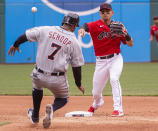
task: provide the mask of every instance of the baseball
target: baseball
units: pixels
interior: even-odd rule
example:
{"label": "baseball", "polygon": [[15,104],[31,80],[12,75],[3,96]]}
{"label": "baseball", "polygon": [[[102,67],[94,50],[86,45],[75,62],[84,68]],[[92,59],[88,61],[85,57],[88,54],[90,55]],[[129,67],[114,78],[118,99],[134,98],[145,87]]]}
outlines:
{"label": "baseball", "polygon": [[32,7],[32,11],[33,13],[37,12],[37,8],[36,7]]}

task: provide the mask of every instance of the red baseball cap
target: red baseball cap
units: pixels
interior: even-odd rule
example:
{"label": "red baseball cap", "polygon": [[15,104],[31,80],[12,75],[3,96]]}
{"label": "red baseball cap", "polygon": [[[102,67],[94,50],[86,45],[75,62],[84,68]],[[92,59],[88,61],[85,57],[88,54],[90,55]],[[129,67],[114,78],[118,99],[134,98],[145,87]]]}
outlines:
{"label": "red baseball cap", "polygon": [[154,16],[153,20],[157,20],[158,18],[158,16]]}
{"label": "red baseball cap", "polygon": [[100,5],[100,11],[104,9],[111,10],[112,10],[112,8],[111,4],[105,3],[104,3]]}

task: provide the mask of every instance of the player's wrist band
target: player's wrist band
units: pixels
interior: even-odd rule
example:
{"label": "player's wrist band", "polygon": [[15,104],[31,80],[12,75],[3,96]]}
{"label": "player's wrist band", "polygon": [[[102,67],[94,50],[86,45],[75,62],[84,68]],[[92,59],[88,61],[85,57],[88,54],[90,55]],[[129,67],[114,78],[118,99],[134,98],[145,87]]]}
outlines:
{"label": "player's wrist band", "polygon": [[127,35],[125,37],[126,41],[130,41],[131,40],[131,36],[127,33]]}
{"label": "player's wrist band", "polygon": [[16,42],[12,45],[17,48],[17,46],[18,48],[20,44],[16,41],[14,41]]}
{"label": "player's wrist band", "polygon": [[15,47],[19,47],[20,45],[21,44],[27,41],[28,41],[26,35],[27,34],[24,34],[18,37],[18,38],[13,45]]}

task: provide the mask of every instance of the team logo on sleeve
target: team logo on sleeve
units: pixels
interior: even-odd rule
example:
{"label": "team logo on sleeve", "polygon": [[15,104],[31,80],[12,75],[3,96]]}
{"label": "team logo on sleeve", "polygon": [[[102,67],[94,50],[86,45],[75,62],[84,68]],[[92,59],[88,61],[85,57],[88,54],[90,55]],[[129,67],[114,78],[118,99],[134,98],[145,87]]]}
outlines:
{"label": "team logo on sleeve", "polygon": [[43,0],[41,1],[47,5],[47,6],[60,13],[65,14],[70,13],[68,12],[76,13],[81,16],[93,14],[91,13],[95,13],[99,11],[99,7],[100,3],[93,5],[93,9],[92,7],[89,0],[80,1],[74,0],[66,0],[66,2],[65,4],[65,0]]}

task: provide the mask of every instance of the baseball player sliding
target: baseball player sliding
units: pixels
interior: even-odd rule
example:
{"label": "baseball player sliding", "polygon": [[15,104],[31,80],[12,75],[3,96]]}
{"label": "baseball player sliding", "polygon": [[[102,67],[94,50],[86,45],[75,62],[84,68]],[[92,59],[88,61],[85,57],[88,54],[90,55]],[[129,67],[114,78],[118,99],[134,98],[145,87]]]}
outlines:
{"label": "baseball player sliding", "polygon": [[112,114],[112,116],[122,116],[124,115],[123,111],[122,102],[122,95],[121,86],[119,80],[123,67],[123,59],[121,54],[120,53],[120,46],[122,41],[124,45],[125,43],[129,46],[133,46],[133,41],[131,37],[127,32],[123,24],[119,22],[112,21],[111,18],[113,16],[114,12],[113,12],[111,4],[105,3],[104,3],[100,5],[100,13],[101,19],[94,22],[87,23],[83,24],[83,25],[77,33],[81,36],[85,36],[85,32],[89,32],[92,38],[96,57],[96,66],[93,78],[93,88],[92,92],[94,100],[94,101],[92,105],[89,109],[88,111],[94,113],[94,111],[98,109],[99,107],[103,105],[104,101],[102,97],[102,92],[109,78],[110,78],[110,82],[112,89],[113,98],[114,104],[113,103],[114,110]]}
{"label": "baseball player sliding", "polygon": [[16,51],[20,51],[19,46],[23,43],[27,41],[34,42],[38,42],[38,47],[36,59],[36,65],[31,74],[33,85],[32,95],[33,101],[33,109],[28,109],[28,116],[32,123],[39,123],[39,115],[40,105],[42,100],[43,94],[43,88],[48,88],[54,95],[55,99],[53,104],[47,104],[46,109],[45,116],[43,120],[43,127],[48,128],[51,124],[52,117],[54,112],[64,106],[68,102],[69,94],[68,83],[65,72],[67,72],[69,63],[71,62],[72,69],[76,84],[80,91],[84,94],[84,89],[81,83],[81,67],[84,63],[84,61],[81,49],[74,33],[75,30],[79,23],[79,17],[77,14],[69,13],[64,18],[62,22],[62,26],[46,26],[36,27],[28,30],[15,41],[14,45],[10,47],[8,54],[14,55]]}

